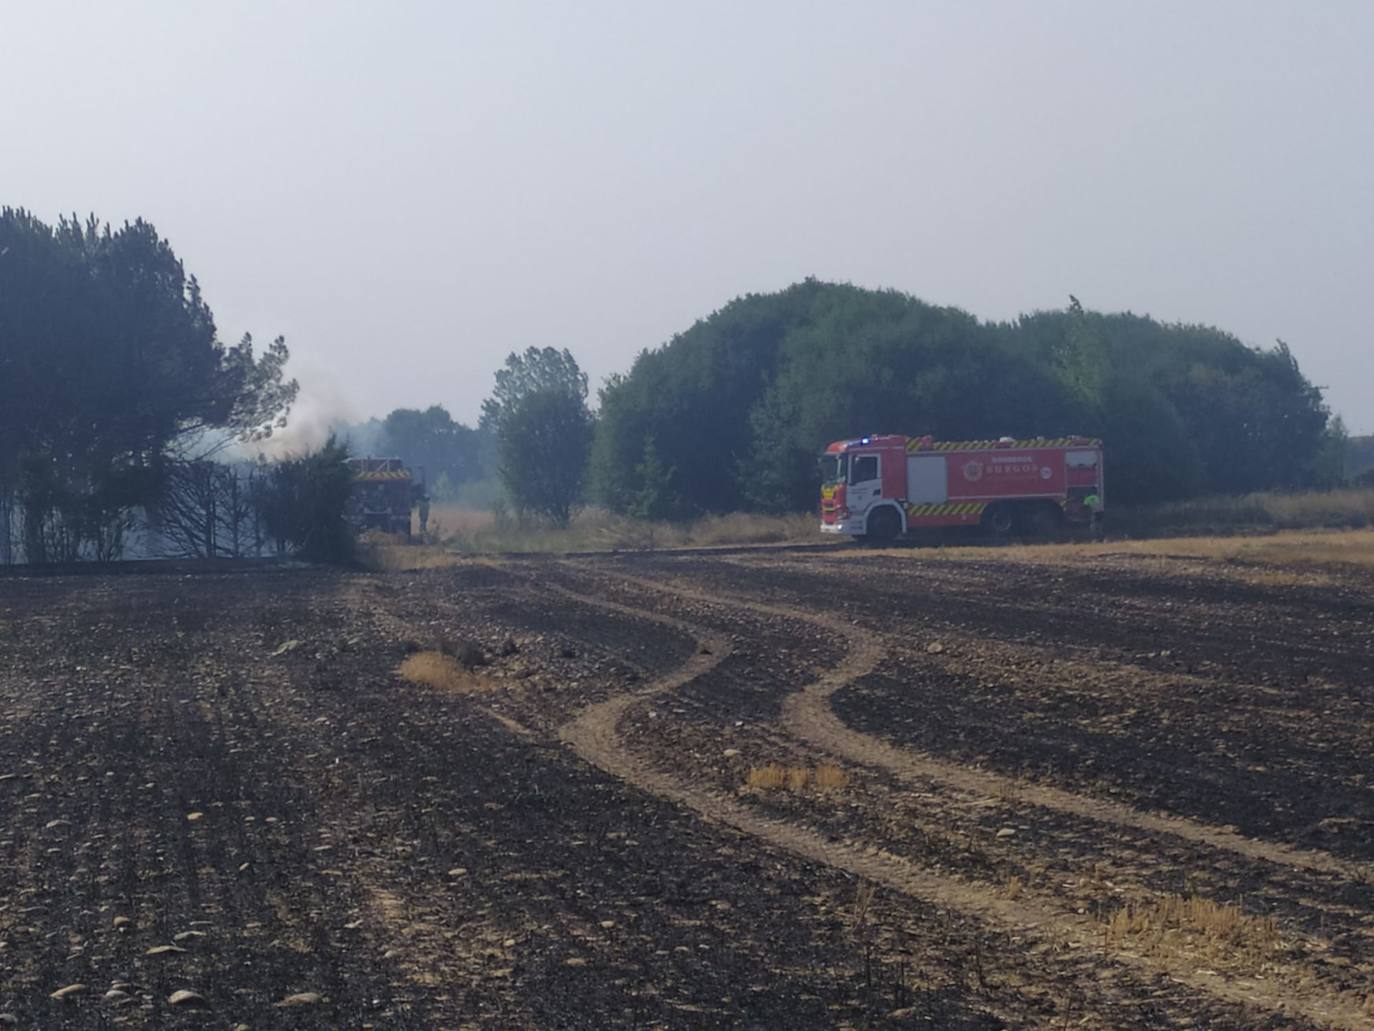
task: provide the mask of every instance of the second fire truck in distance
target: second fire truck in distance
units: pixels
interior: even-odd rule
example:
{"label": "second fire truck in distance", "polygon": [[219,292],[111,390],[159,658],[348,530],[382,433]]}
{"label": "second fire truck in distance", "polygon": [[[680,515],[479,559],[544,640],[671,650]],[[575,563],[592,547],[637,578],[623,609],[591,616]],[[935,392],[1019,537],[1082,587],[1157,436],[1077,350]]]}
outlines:
{"label": "second fire truck in distance", "polygon": [[347,517],[355,532],[377,529],[387,533],[411,536],[412,510],[424,493],[423,469],[410,470],[400,458],[378,458],[370,457],[348,458],[347,463],[352,475],[352,487],[347,510]]}
{"label": "second fire truck in distance", "polygon": [[941,442],[926,436],[881,435],[833,442],[822,456],[821,531],[888,541],[926,528],[979,527],[993,537],[1051,535],[1064,528],[1096,529],[1104,507],[1102,441],[1084,437],[1016,439]]}

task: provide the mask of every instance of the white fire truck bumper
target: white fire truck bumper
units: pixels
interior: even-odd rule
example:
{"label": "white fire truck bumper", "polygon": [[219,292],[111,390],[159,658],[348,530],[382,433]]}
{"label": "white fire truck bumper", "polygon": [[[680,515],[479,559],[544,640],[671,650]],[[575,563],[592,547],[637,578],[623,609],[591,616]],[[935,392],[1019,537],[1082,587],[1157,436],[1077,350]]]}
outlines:
{"label": "white fire truck bumper", "polygon": [[864,520],[851,518],[831,523],[820,523],[821,533],[856,535],[862,535],[865,531]]}

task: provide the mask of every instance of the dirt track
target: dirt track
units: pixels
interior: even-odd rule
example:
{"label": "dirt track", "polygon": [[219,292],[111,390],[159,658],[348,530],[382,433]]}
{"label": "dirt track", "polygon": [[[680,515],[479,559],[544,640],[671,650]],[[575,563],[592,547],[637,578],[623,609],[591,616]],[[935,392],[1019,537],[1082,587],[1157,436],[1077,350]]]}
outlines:
{"label": "dirt track", "polygon": [[[1374,1022],[1374,592],[1353,573],[1308,577],[1195,561],[1086,560],[1067,548],[1062,562],[949,562],[899,555],[675,557],[483,564],[411,574],[270,572],[0,580],[0,1010],[21,1027],[1030,1027],[1359,1028]],[[408,653],[478,642],[492,663],[444,690],[407,683],[394,672]],[[771,762],[796,770],[832,763],[848,776],[842,788],[749,789],[748,772]],[[1121,919],[1184,898],[1222,903],[1233,925]],[[203,1006],[169,1005],[178,988],[199,993]]]}

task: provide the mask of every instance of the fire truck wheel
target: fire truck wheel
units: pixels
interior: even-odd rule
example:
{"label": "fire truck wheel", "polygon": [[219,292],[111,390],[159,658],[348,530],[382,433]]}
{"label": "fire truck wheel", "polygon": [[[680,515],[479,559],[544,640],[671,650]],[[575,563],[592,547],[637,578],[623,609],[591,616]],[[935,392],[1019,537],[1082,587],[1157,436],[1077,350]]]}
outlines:
{"label": "fire truck wheel", "polygon": [[901,530],[900,520],[897,514],[893,509],[885,507],[873,513],[867,521],[865,539],[871,542],[878,543],[888,543],[896,539]]}
{"label": "fire truck wheel", "polygon": [[996,539],[1004,539],[1010,537],[1016,529],[1016,512],[1014,506],[1003,504],[995,504],[990,506],[984,511],[982,519],[982,526],[988,535]]}

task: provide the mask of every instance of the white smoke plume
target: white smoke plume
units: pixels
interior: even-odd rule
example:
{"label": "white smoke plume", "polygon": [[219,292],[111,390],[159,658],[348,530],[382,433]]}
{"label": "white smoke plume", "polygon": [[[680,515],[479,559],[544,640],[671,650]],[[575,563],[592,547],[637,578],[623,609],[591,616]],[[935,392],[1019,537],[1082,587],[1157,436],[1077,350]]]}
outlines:
{"label": "white smoke plume", "polygon": [[379,443],[380,423],[374,419],[361,419],[356,410],[334,386],[327,376],[313,371],[302,383],[302,387],[287,417],[287,425],[264,440],[235,445],[226,457],[230,460],[255,460],[262,458],[271,461],[306,453],[324,445],[332,433],[349,445],[351,454],[371,454]]}

